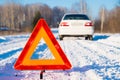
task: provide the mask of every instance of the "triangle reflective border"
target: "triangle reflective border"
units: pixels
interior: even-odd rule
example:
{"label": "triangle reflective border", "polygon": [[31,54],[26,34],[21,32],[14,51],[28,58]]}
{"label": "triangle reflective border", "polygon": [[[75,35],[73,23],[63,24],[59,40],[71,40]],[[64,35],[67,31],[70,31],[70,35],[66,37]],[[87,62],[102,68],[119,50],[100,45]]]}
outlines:
{"label": "triangle reflective border", "polygon": [[[15,69],[20,70],[55,70],[62,69],[60,70],[70,69],[71,67],[71,65],[69,61],[64,53],[62,49],[55,38],[48,26],[45,20],[44,19],[40,19],[36,25],[29,39],[21,53],[19,57],[14,66]],[[31,59],[31,57],[35,50],[38,44],[42,37],[42,39],[43,39],[52,53],[55,59]]]}

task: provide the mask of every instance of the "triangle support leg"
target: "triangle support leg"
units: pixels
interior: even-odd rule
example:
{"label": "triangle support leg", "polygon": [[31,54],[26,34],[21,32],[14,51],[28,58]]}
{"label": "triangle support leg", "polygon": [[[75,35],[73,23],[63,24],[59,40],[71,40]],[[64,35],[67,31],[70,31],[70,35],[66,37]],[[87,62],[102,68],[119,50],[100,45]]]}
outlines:
{"label": "triangle support leg", "polygon": [[43,73],[46,71],[44,70],[43,69],[40,73],[40,80],[43,79]]}

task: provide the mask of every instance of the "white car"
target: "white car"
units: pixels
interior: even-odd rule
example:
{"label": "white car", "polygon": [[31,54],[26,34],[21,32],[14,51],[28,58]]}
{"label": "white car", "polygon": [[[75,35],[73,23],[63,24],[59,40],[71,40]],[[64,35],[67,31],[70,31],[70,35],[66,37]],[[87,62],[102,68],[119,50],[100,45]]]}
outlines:
{"label": "white car", "polygon": [[71,37],[69,36],[80,37],[82,36],[85,37],[86,40],[89,40],[87,39],[91,40],[94,38],[92,37],[94,32],[94,27],[92,22],[88,17],[87,15],[83,14],[76,14],[72,13],[74,14],[65,14],[62,19],[59,25],[59,29],[58,29],[60,41],[61,39],[62,41],[65,36]]}

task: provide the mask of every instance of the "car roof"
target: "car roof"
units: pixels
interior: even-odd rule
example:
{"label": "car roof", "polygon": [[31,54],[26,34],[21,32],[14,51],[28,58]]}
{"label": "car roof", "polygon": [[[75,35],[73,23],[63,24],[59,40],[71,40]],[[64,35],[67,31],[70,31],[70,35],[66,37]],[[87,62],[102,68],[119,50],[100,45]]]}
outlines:
{"label": "car roof", "polygon": [[85,15],[87,14],[75,13],[66,13],[63,15]]}

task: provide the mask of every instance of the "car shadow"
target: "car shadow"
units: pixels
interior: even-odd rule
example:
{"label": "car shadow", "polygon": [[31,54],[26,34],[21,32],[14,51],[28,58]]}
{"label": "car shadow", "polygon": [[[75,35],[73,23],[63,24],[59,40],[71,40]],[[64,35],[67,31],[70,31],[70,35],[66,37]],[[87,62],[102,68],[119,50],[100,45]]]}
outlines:
{"label": "car shadow", "polygon": [[93,41],[97,41],[101,39],[106,39],[111,36],[107,35],[96,35],[93,37]]}

